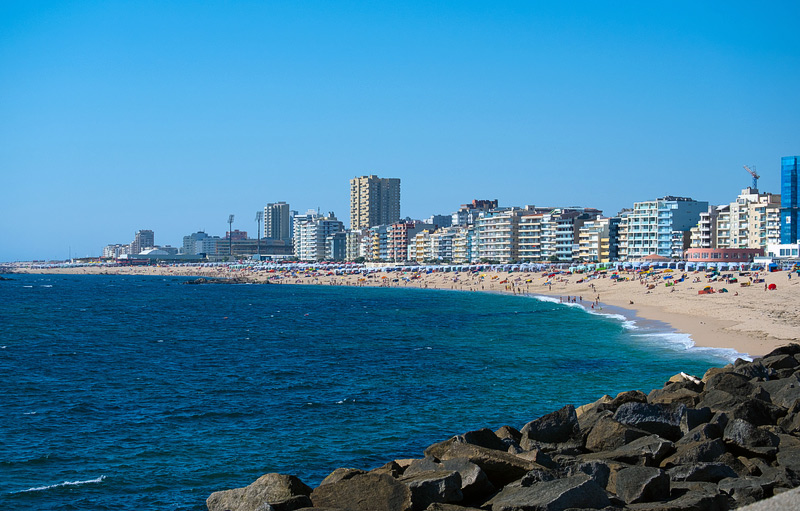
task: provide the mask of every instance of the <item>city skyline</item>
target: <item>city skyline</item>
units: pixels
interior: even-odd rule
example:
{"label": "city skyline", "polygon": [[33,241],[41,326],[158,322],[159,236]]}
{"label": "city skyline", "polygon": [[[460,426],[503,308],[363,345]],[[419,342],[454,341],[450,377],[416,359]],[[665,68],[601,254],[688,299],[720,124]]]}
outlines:
{"label": "city skyline", "polygon": [[381,3],[337,5],[170,4],[80,4],[6,2],[0,8],[0,158],[4,196],[0,204],[0,261],[95,255],[108,243],[128,243],[141,228],[155,231],[159,243],[177,245],[190,232],[225,233],[228,213],[236,214],[235,228],[255,234],[254,214],[270,202],[285,201],[297,210],[318,209],[348,219],[348,179],[355,175],[393,176],[403,181],[402,217],[420,218],[449,213],[473,198],[499,198],[500,205],[575,206],[596,207],[609,216],[635,202],[674,194],[722,205],[750,183],[742,165],[756,165],[760,190],[780,194],[780,157],[798,154],[800,108],[794,89],[800,70],[800,42],[779,24],[800,14],[800,6],[787,2],[758,6],[742,3],[599,4],[579,2],[564,6],[535,3],[434,5]]}

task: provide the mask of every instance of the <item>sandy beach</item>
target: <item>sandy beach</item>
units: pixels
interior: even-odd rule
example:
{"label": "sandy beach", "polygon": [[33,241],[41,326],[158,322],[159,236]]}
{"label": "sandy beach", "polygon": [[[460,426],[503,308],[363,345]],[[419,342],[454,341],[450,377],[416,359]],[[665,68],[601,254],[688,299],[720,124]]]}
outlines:
{"label": "sandy beach", "polygon": [[[123,267],[86,266],[73,268],[15,269],[18,273],[103,274],[185,276],[216,278],[237,278],[247,282],[278,284],[407,287],[456,290],[471,292],[492,292],[551,296],[560,300],[578,303],[591,310],[603,311],[609,307],[624,309],[629,316],[666,323],[676,331],[688,334],[697,346],[732,349],[752,357],[764,355],[776,347],[800,340],[800,276],[785,271],[771,272],[725,272],[715,279],[708,279],[706,272],[691,272],[655,270],[651,273],[621,272],[615,276],[613,272],[589,274],[549,274],[525,272],[442,272],[422,273],[377,271],[368,275],[354,274],[337,275],[326,270],[292,271],[255,271],[249,268],[173,266]],[[698,294],[707,287],[713,289],[714,293]]]}

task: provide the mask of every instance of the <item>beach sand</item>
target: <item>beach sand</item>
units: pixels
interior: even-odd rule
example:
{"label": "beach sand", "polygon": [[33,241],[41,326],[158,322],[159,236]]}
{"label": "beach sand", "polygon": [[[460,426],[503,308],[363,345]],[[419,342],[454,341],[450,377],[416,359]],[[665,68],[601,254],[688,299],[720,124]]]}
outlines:
{"label": "beach sand", "polygon": [[[237,277],[250,282],[269,282],[273,284],[332,285],[402,287],[544,295],[564,301],[574,299],[588,309],[602,311],[610,307],[624,309],[632,319],[639,318],[666,323],[678,332],[689,334],[696,347],[727,348],[754,357],[764,355],[776,347],[800,340],[800,278],[795,273],[790,280],[786,271],[757,274],[765,282],[744,286],[740,284],[755,278],[755,273],[741,276],[738,272],[722,272],[736,276],[740,282],[708,281],[705,272],[686,273],[684,281],[668,287],[666,283],[680,279],[684,272],[660,272],[648,275],[621,271],[618,279],[611,278],[611,272],[588,279],[586,274],[546,276],[542,273],[508,272],[453,273],[445,272],[414,274],[407,272],[376,272],[367,277],[358,274],[334,275],[326,271],[286,272],[268,272],[222,267],[196,267],[174,266],[144,267],[89,267],[72,268],[20,269],[16,272],[34,273],[155,275],[224,278]],[[716,291],[712,294],[697,294],[708,285]],[[765,290],[765,285],[776,284],[776,290]],[[727,288],[727,293],[718,292],[722,288]]]}

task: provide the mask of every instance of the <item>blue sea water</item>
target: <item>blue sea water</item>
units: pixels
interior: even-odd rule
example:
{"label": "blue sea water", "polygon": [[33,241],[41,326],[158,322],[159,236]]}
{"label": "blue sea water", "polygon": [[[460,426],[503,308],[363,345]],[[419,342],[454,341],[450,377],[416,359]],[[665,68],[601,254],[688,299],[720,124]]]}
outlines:
{"label": "blue sea water", "polygon": [[124,276],[14,275],[0,286],[0,509],[200,510],[211,491],[245,486],[268,471],[295,474],[312,487],[337,467],[375,468],[395,458],[420,457],[426,446],[467,430],[508,425],[520,428],[530,420],[570,403],[578,405],[629,389],[651,390],[679,371],[697,374],[731,360],[732,352],[688,348],[687,337],[656,328],[642,328],[624,318],[528,297],[434,290],[275,285],[183,285],[186,279]]}

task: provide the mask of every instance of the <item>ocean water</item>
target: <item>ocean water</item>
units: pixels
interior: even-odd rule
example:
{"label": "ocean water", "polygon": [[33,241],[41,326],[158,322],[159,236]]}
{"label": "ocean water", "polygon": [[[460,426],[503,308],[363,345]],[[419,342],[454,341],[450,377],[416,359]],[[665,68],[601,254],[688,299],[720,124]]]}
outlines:
{"label": "ocean water", "polygon": [[395,458],[420,457],[427,445],[473,429],[509,425],[519,428],[532,419],[570,403],[579,405],[629,389],[651,390],[679,371],[701,375],[709,367],[727,363],[736,355],[729,351],[693,349],[688,337],[613,314],[590,313],[581,308],[529,297],[433,290],[274,285],[183,285],[186,279],[153,277],[15,275],[0,284],[0,509],[201,510],[212,491],[244,486],[267,472],[291,473],[313,487],[337,467],[375,468]]}

